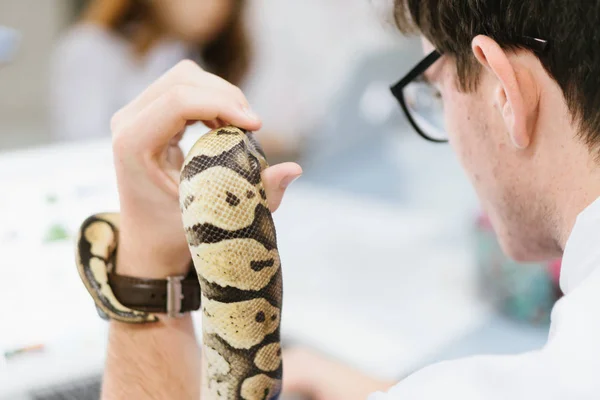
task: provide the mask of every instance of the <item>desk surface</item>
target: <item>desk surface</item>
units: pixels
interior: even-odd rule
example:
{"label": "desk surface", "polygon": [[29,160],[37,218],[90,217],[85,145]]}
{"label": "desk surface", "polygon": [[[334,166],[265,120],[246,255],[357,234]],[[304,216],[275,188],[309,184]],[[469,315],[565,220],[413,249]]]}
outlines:
{"label": "desk surface", "polygon": [[[311,185],[301,179],[291,187],[275,217],[284,274],[285,291],[282,332],[285,342],[310,345],[374,374],[390,377],[400,376],[433,357],[443,349],[483,326],[493,314],[477,297],[474,264],[465,232],[457,231],[451,222],[430,211],[412,209]],[[118,209],[109,142],[99,142],[55,146],[0,155],[0,180],[8,190],[0,196],[0,252],[3,257],[0,267],[0,322],[0,350],[38,343],[46,343],[46,350],[0,364],[0,398],[29,387],[96,374],[101,371],[106,343],[106,324],[98,319],[93,306],[75,271],[72,239],[48,243],[48,235],[58,227],[73,235],[81,221],[92,212]]]}

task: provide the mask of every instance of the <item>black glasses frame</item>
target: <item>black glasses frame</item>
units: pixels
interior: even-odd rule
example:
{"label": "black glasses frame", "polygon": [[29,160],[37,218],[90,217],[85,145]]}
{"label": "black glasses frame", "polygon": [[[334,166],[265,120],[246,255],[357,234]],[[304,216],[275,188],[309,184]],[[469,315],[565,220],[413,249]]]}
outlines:
{"label": "black glasses frame", "polygon": [[[390,90],[399,103],[407,119],[415,131],[423,138],[431,142],[438,143],[447,143],[448,139],[439,139],[433,138],[423,132],[414,119],[408,109],[404,95],[404,88],[416,78],[422,74],[444,55],[442,53],[434,49],[412,69],[398,82],[391,87]],[[521,38],[521,44],[525,47],[529,48],[540,55],[547,51],[548,47],[548,43],[546,40],[525,36]]]}

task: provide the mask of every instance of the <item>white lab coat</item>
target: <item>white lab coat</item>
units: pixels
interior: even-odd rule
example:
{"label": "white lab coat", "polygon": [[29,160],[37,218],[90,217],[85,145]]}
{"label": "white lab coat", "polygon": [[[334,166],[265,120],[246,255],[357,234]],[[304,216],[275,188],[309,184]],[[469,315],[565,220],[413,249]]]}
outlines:
{"label": "white lab coat", "polygon": [[425,368],[399,383],[386,394],[377,393],[370,396],[369,400],[452,399],[469,400],[482,399],[491,400],[600,399],[600,197],[579,215],[564,252],[560,284],[565,296],[554,306],[548,342],[543,349],[513,356],[478,356],[455,361],[448,361]]}

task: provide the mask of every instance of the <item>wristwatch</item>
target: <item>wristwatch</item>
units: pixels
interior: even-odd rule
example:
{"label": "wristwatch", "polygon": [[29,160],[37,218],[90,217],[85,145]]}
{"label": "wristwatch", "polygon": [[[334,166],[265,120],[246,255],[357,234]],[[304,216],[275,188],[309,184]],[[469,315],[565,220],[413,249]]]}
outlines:
{"label": "wristwatch", "polygon": [[134,310],[152,313],[165,313],[170,317],[178,317],[187,312],[198,310],[200,306],[200,287],[196,272],[192,266],[187,276],[172,276],[165,279],[147,279],[109,273],[108,278],[109,285],[118,301],[125,306]]}
{"label": "wristwatch", "polygon": [[141,323],[156,322],[160,319],[154,314],[166,314],[170,317],[181,317],[184,313],[200,309],[200,284],[191,261],[186,275],[170,276],[165,279],[150,279],[121,275],[116,272],[120,269],[116,264],[119,232],[119,215],[115,213],[94,214],[84,221],[80,229],[76,246],[76,263],[79,275],[92,298],[101,317],[105,319],[114,319],[127,323]]}

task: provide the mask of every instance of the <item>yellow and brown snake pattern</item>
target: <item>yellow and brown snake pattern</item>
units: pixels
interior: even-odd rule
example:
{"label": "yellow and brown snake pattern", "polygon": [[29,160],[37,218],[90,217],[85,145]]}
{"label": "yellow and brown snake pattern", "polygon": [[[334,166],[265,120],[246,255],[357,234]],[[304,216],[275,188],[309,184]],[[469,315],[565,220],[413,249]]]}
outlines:
{"label": "yellow and brown snake pattern", "polygon": [[[189,153],[181,171],[180,194],[180,207],[188,244],[200,283],[203,341],[202,400],[227,399],[266,400],[279,398],[282,374],[280,338],[280,322],[282,298],[282,276],[275,231],[260,173],[268,166],[263,152],[251,133],[230,126],[213,130],[200,138]],[[107,276],[113,266],[117,238],[118,218],[111,213],[90,217],[82,226],[78,247],[78,268],[83,281],[100,309],[110,317],[130,322],[149,322],[157,320],[155,315],[128,309],[118,302],[107,283]]]}

